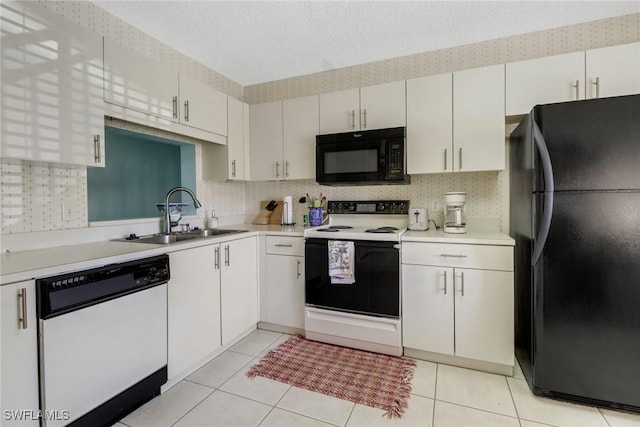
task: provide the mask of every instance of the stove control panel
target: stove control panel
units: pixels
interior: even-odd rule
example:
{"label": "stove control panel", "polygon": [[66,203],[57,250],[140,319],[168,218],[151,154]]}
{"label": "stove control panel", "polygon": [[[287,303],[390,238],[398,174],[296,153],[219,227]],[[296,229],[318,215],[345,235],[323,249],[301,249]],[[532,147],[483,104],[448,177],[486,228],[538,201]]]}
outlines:
{"label": "stove control panel", "polygon": [[408,214],[409,204],[408,200],[385,200],[381,201],[328,201],[328,214],[397,214],[404,215]]}

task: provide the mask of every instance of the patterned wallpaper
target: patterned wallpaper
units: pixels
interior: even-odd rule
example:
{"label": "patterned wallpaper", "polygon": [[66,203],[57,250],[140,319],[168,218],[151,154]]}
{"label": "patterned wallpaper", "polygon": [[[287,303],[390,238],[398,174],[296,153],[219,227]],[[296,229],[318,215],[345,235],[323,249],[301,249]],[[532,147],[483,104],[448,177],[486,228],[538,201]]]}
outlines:
{"label": "patterned wallpaper", "polygon": [[[94,31],[128,46],[201,82],[251,104],[363,86],[474,67],[626,43],[640,40],[640,14],[631,15],[491,41],[414,55],[252,86],[244,87],[161,43],[139,30],[88,2],[54,1],[41,1],[40,5]],[[413,176],[410,186],[322,187],[312,181],[252,182],[243,183],[206,181],[202,179],[200,141],[178,137],[182,141],[194,143],[196,147],[196,179],[197,195],[205,207],[214,207],[218,216],[253,214],[258,212],[260,200],[292,195],[296,198],[308,192],[318,194],[322,191],[331,199],[381,199],[388,198],[409,199],[414,207],[431,207],[432,199],[442,202],[445,191],[468,191],[468,216],[499,218],[504,229],[508,221],[508,173],[502,172],[462,173]],[[81,167],[3,160],[0,166],[2,187],[0,193],[1,233],[29,232],[87,227],[87,200],[86,169]],[[122,122],[117,125],[133,130],[151,133],[170,139],[176,135]],[[295,204],[295,221],[301,221],[304,205]],[[60,211],[62,204],[69,211],[64,222]]]}

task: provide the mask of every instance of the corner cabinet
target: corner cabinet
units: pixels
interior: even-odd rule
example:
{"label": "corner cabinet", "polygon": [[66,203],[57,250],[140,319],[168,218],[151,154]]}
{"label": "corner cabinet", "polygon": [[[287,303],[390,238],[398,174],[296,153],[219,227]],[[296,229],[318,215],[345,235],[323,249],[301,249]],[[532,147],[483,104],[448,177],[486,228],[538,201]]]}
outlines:
{"label": "corner cabinet", "polygon": [[401,127],[406,125],[406,97],[405,80],[359,88],[320,94],[320,134],[347,132],[355,130],[367,130],[394,127]]}
{"label": "corner cabinet", "polygon": [[251,180],[274,180],[315,179],[315,137],[318,133],[318,95],[305,97],[252,105],[250,107],[251,163]]}
{"label": "corner cabinet", "polygon": [[1,82],[2,104],[1,157],[34,161],[89,166],[104,166],[104,107],[102,99],[102,39],[93,33],[55,13],[48,11],[40,2],[1,2],[2,17]]}
{"label": "corner cabinet", "polygon": [[628,95],[640,93],[640,42],[608,47],[586,51],[586,76],[585,80],[586,88],[585,92],[588,99],[595,98]]}
{"label": "corner cabinet", "polygon": [[453,73],[453,149],[451,154],[452,170],[464,172],[473,171],[501,170],[505,169],[505,67],[503,64],[473,69]]}
{"label": "corner cabinet", "polygon": [[[299,330],[304,330],[304,301],[305,283],[304,272],[305,268],[304,261],[304,237],[283,236],[267,235],[265,246],[265,275],[260,294],[262,310],[262,320],[273,325],[282,326]],[[291,332],[284,329],[283,332]]]}
{"label": "corner cabinet", "polygon": [[1,367],[0,371],[1,379],[0,405],[3,426],[38,426],[38,419],[8,419],[7,415],[13,411],[20,412],[31,411],[36,415],[39,408],[38,379],[37,323],[36,308],[35,280],[31,280],[23,282],[5,285],[0,288],[0,316],[1,334],[0,355]]}
{"label": "corner cabinet", "polygon": [[[513,248],[508,246],[402,242],[402,270],[403,344],[406,354],[415,355],[412,351],[424,352],[428,355],[442,355],[482,362],[485,368],[510,371],[514,364]],[[449,358],[449,362],[453,363],[457,359]]]}

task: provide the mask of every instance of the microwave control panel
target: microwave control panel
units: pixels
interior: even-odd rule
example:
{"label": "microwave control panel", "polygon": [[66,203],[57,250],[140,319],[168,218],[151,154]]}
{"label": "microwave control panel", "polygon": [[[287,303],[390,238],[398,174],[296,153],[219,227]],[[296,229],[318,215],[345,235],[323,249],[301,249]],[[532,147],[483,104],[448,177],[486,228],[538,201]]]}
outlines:
{"label": "microwave control panel", "polygon": [[389,141],[388,144],[388,178],[393,178],[400,177],[404,176],[404,165],[405,161],[404,154],[404,143],[400,141]]}

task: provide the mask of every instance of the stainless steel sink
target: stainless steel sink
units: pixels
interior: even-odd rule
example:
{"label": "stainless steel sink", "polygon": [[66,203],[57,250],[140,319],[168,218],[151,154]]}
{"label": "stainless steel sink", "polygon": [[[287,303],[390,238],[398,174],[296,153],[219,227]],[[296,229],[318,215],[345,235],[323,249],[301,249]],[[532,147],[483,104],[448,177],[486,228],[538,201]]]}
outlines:
{"label": "stainless steel sink", "polygon": [[167,234],[165,233],[151,235],[130,239],[116,239],[116,241],[122,241],[138,243],[163,244],[169,244],[203,238],[211,237],[228,234],[245,232],[248,230],[220,229],[205,229],[201,230],[195,230],[187,232],[183,232]]}

